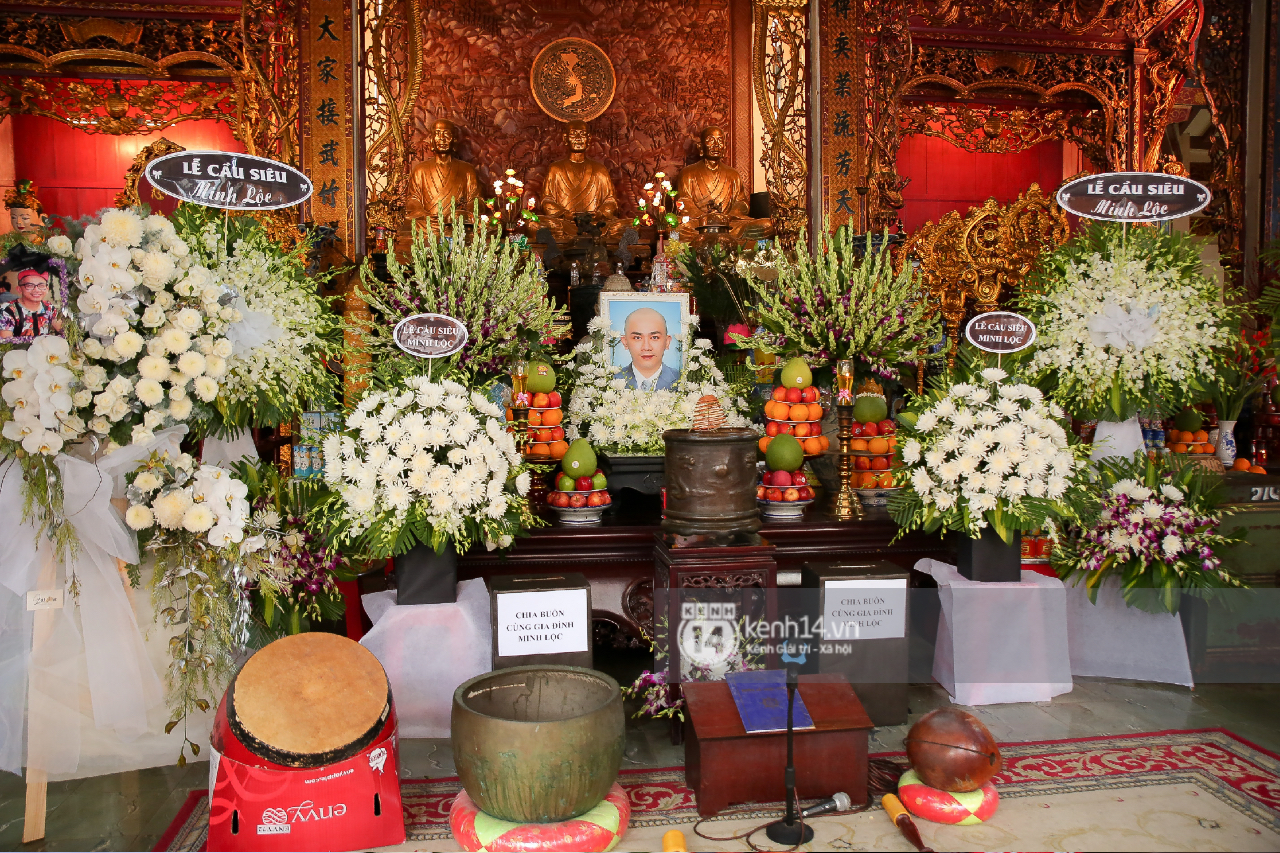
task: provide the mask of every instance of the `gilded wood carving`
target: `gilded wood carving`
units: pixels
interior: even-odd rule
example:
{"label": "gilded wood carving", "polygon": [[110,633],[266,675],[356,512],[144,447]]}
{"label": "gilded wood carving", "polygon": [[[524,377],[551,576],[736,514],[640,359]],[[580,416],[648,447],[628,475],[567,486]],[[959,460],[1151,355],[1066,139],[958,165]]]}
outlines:
{"label": "gilded wood carving", "polygon": [[1070,234],[1066,216],[1054,199],[1034,183],[1006,207],[990,197],[981,207],[972,207],[963,219],[957,211],[948,212],[938,223],[928,222],[909,238],[898,257],[899,264],[916,259],[929,296],[943,316],[948,333],[948,360],[953,365],[966,316],[996,310],[1002,301],[1014,293],[1040,254],[1063,244]]}

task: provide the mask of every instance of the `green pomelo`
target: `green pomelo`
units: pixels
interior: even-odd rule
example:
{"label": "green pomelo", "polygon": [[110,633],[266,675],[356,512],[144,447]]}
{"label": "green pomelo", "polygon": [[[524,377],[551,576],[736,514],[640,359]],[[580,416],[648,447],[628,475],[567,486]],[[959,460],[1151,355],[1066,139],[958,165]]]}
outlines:
{"label": "green pomelo", "polygon": [[593,475],[597,467],[597,460],[596,455],[588,440],[584,438],[580,438],[573,441],[561,461],[562,471],[575,477],[587,475]]}
{"label": "green pomelo", "polygon": [[776,436],[769,442],[766,452],[766,462],[770,470],[793,472],[799,469],[804,463],[804,452],[802,444],[793,436],[785,433]]}
{"label": "green pomelo", "polygon": [[855,420],[862,424],[882,421],[888,417],[888,405],[886,399],[881,396],[861,396],[856,399],[853,412]]}
{"label": "green pomelo", "polygon": [[789,360],[783,368],[781,375],[781,384],[786,387],[806,388],[812,384],[812,374],[810,369],[803,359],[797,357]]}
{"label": "green pomelo", "polygon": [[1174,420],[1176,428],[1182,431],[1193,432],[1200,430],[1203,425],[1203,417],[1199,411],[1191,408],[1187,408],[1177,414]]}
{"label": "green pomelo", "polygon": [[543,362],[534,362],[529,365],[529,373],[526,385],[528,391],[532,393],[549,393],[555,389],[556,379],[555,371],[550,364]]}

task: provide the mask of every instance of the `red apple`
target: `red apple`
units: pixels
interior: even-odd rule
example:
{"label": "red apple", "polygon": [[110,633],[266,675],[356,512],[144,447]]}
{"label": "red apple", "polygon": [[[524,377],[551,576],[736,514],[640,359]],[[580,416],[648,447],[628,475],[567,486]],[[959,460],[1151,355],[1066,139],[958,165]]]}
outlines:
{"label": "red apple", "polygon": [[771,420],[766,423],[765,431],[767,436],[776,436],[779,432],[781,428],[781,424],[777,421]]}
{"label": "red apple", "polygon": [[587,496],[582,494],[575,493],[569,496],[569,506],[573,508],[581,508],[587,506]]}
{"label": "red apple", "polygon": [[863,435],[862,428],[863,425],[855,422],[851,428],[851,435],[855,437],[860,437]]}
{"label": "red apple", "polygon": [[780,425],[780,432],[789,435],[794,435],[794,426],[788,423]]}
{"label": "red apple", "polygon": [[786,400],[788,389],[784,386],[778,386],[773,389],[772,395],[772,399],[777,402],[785,402]]}
{"label": "red apple", "polygon": [[605,504],[602,496],[603,492],[593,492],[587,496],[587,506],[593,507],[602,506]]}
{"label": "red apple", "polygon": [[775,471],[772,476],[771,485],[775,487],[784,488],[792,486],[792,478],[790,473],[785,471]]}
{"label": "red apple", "polygon": [[797,404],[801,402],[802,392],[800,388],[794,387],[786,388],[786,402],[790,404]]}
{"label": "red apple", "polygon": [[549,408],[559,408],[562,404],[562,398],[559,392],[554,391],[547,393],[548,401]]}
{"label": "red apple", "polygon": [[812,500],[814,497],[814,492],[809,486],[803,486],[798,489],[800,497],[800,500]]}
{"label": "red apple", "polygon": [[800,499],[800,491],[796,488],[787,488],[783,494],[783,501],[793,502]]}
{"label": "red apple", "polygon": [[798,487],[807,485],[807,479],[806,475],[799,471],[791,473],[791,484]]}
{"label": "red apple", "polygon": [[576,490],[585,492],[587,491],[591,491],[593,487],[593,480],[592,476],[579,476],[576,480]]}
{"label": "red apple", "polygon": [[888,470],[890,466],[889,458],[884,456],[879,456],[871,458],[871,470],[875,470],[879,471]]}
{"label": "red apple", "polygon": [[603,500],[603,505],[607,506],[612,504],[611,495],[606,491],[602,492]]}
{"label": "red apple", "polygon": [[552,436],[551,441],[559,441],[564,439],[565,433],[562,427],[557,426],[551,429]]}
{"label": "red apple", "polygon": [[570,504],[570,495],[566,492],[554,492],[555,500],[555,507],[568,507]]}
{"label": "red apple", "polygon": [[757,500],[764,500],[766,493],[766,488],[763,484],[757,487],[756,494]]}
{"label": "red apple", "polygon": [[770,488],[766,490],[765,499],[769,501],[782,501],[782,490],[777,488]]}
{"label": "red apple", "polygon": [[879,435],[879,431],[878,424],[874,422],[863,424],[862,436],[867,437],[873,437]]}
{"label": "red apple", "polygon": [[885,419],[879,423],[879,429],[880,435],[893,435],[896,431],[896,425],[894,421],[890,419]]}
{"label": "red apple", "polygon": [[856,470],[864,471],[871,469],[871,461],[869,457],[859,456],[854,458],[854,466]]}
{"label": "red apple", "polygon": [[546,498],[546,503],[551,506],[556,506],[556,498],[557,492],[552,491],[547,493]]}
{"label": "red apple", "polygon": [[773,484],[772,480],[773,472],[771,471],[765,471],[761,477],[761,484],[765,486],[772,486]]}
{"label": "red apple", "polygon": [[812,385],[802,389],[802,403],[812,403],[817,402],[820,398],[820,393],[817,387]]}

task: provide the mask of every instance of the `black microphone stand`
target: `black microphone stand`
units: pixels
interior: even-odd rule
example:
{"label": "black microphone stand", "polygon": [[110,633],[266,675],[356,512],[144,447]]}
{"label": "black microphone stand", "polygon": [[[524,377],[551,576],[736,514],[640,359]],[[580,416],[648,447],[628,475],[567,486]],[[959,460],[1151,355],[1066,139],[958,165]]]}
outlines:
{"label": "black microphone stand", "polygon": [[794,761],[794,698],[798,683],[799,667],[795,664],[788,663],[786,684],[788,697],[787,716],[787,761],[784,780],[786,791],[786,811],[784,820],[775,822],[766,827],[766,836],[775,843],[792,847],[811,841],[814,836],[814,830],[799,819],[797,814],[796,777]]}

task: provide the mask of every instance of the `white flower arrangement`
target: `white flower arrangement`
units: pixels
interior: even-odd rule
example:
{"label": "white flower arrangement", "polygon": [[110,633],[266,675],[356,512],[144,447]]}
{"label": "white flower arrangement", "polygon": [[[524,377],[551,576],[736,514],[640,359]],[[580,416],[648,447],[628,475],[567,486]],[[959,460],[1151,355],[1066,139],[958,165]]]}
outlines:
{"label": "white flower arrangement", "polygon": [[1045,259],[1041,272],[1024,287],[1023,305],[1037,326],[1036,348],[1028,365],[1034,374],[1054,380],[1053,396],[1074,414],[1121,422],[1141,409],[1167,411],[1187,400],[1201,380],[1213,372],[1212,350],[1231,341],[1232,309],[1223,304],[1220,284],[1203,274],[1198,243],[1189,237],[1152,228],[1130,228],[1127,237],[1117,225],[1095,225]]}
{"label": "white flower arrangement", "polygon": [[565,426],[566,440],[587,437],[596,448],[619,455],[660,455],[664,452],[663,431],[670,429],[687,429],[691,426],[699,398],[710,394],[719,399],[730,427],[748,427],[747,403],[741,396],[736,396],[714,361],[711,341],[695,339],[696,317],[682,328],[680,338],[685,359],[684,371],[672,390],[642,391],[628,388],[611,361],[611,351],[622,336],[610,330],[606,319],[596,316],[589,325],[590,338],[577,345],[575,362],[569,367],[571,391]]}
{"label": "white flower arrangement", "polygon": [[0,391],[4,402],[12,412],[12,419],[4,422],[2,432],[4,438],[21,444],[22,449],[29,454],[55,455],[60,452],[66,439],[78,437],[85,429],[84,421],[74,414],[75,399],[71,393],[76,377],[69,367],[70,349],[65,339],[54,336],[38,337],[27,349],[13,349],[3,355],[3,377],[6,381]]}
{"label": "white flower arrangement", "polygon": [[1006,371],[991,366],[948,388],[942,383],[913,406],[915,418],[900,418],[899,446],[903,465],[894,480],[905,488],[891,500],[891,513],[904,530],[921,527],[927,531],[958,530],[976,539],[989,524],[1008,542],[1014,530],[1039,528],[1055,515],[1069,515],[1068,493],[1082,481],[1084,464],[1079,450],[1069,444],[1061,407],[1045,400],[1038,388],[1009,380]]}
{"label": "white flower arrangement", "polygon": [[84,420],[88,431],[119,446],[146,441],[160,428],[211,415],[231,347],[226,331],[242,319],[225,289],[211,286],[211,275],[205,267],[192,263],[189,247],[167,218],[154,214],[145,219],[130,210],[109,210],[95,223],[88,226],[76,248],[79,321],[83,334],[72,362],[79,370],[76,414]]}
{"label": "white flower arrangement", "polygon": [[324,362],[338,354],[341,347],[340,318],[316,290],[327,274],[309,277],[306,270],[308,243],[304,240],[284,250],[255,219],[240,216],[229,224],[204,209],[182,209],[181,229],[188,237],[194,257],[209,273],[199,284],[204,292],[230,294],[230,303],[241,313],[242,321],[228,329],[229,346],[219,353],[220,408],[229,427],[271,425],[288,421],[306,406],[325,409],[333,405],[337,381]]}
{"label": "white flower arrangement", "polygon": [[368,395],[347,415],[344,432],[329,434],[322,443],[326,460],[325,479],[344,502],[345,539],[362,539],[362,552],[373,558],[402,554],[418,542],[439,549],[450,541],[461,552],[478,540],[490,547],[508,547],[521,527],[535,525],[526,498],[531,482],[512,434],[507,431],[503,410],[483,395],[448,379],[438,382],[419,376],[406,379],[402,388]]}
{"label": "white flower arrangement", "polygon": [[149,464],[134,473],[126,493],[131,503],[125,515],[125,523],[136,532],[150,531],[160,534],[183,531],[197,536],[214,549],[242,543],[245,538],[245,528],[250,518],[250,506],[246,498],[247,486],[224,468],[210,465],[195,466],[191,455],[183,454],[169,466]]}

